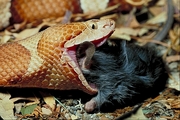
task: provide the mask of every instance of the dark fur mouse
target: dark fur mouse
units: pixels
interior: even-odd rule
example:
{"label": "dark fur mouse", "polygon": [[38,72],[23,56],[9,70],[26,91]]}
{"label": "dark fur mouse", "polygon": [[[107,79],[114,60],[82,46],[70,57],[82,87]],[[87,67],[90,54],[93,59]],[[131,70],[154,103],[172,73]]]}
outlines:
{"label": "dark fur mouse", "polygon": [[[95,84],[99,91],[97,95],[84,105],[87,112],[91,112],[96,110],[105,111],[116,110],[114,109],[135,104],[141,102],[147,98],[157,94],[164,89],[168,76],[166,68],[161,56],[157,55],[154,44],[150,43],[142,47],[138,46],[133,43],[129,43],[125,41],[116,41],[116,46],[109,46],[106,42],[104,45],[97,49],[93,57],[92,58],[92,53],[89,58],[93,60],[89,61],[88,66],[82,64],[80,66],[85,77],[89,83]],[[167,20],[163,28],[154,38],[154,40],[158,40],[162,41],[164,39],[172,25],[173,21],[173,15],[174,11],[173,8],[173,4],[171,0],[166,0],[168,9],[167,16]],[[86,49],[87,54],[91,49]]]}
{"label": "dark fur mouse", "polygon": [[150,97],[154,94],[158,94],[159,91],[163,89],[166,83],[166,80],[168,77],[162,58],[157,55],[155,51],[151,49],[147,46],[141,47],[137,45],[129,43],[125,41],[116,41],[116,46],[110,46],[106,43],[100,47],[95,51],[94,55],[91,60],[91,66],[86,69],[83,68],[82,71],[85,77],[89,83],[95,84],[98,89],[98,94],[88,102],[85,105],[85,109],[87,112],[91,112],[95,110],[105,111],[106,110],[111,111],[109,110],[114,110],[118,107],[123,107],[127,105],[132,105],[143,101],[145,98]]}

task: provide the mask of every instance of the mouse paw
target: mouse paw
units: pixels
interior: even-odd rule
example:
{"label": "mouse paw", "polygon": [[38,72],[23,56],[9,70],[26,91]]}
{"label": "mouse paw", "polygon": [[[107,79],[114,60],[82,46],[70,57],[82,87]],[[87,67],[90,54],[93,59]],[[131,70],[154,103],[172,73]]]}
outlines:
{"label": "mouse paw", "polygon": [[96,107],[96,101],[93,99],[92,99],[86,103],[84,108],[86,112],[92,112]]}

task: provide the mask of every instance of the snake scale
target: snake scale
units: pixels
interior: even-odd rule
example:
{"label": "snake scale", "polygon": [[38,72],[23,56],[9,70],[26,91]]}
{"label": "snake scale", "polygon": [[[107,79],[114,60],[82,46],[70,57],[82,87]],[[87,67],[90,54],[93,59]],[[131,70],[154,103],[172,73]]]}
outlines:
{"label": "snake scale", "polygon": [[76,49],[79,45],[85,41],[89,41],[93,43],[97,47],[103,44],[105,41],[113,32],[115,28],[115,21],[108,19],[104,20],[91,20],[84,22],[76,22],[67,24],[63,24],[47,28],[47,29],[43,31],[25,39],[0,45],[0,86],[7,87],[33,87],[64,90],[74,89],[78,89],[82,90],[87,93],[92,94],[97,93],[97,89],[92,86],[88,84],[81,71],[78,65],[76,58]]}

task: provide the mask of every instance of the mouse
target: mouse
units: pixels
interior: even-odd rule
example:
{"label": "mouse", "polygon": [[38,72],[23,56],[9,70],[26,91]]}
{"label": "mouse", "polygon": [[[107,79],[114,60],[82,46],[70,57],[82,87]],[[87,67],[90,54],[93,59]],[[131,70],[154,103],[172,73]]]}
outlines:
{"label": "mouse", "polygon": [[[85,103],[84,109],[88,112],[92,112],[99,111],[106,112],[113,111],[117,108],[121,108],[143,102],[147,98],[155,96],[161,91],[165,89],[168,77],[168,68],[162,58],[162,56],[157,53],[156,45],[152,43],[148,43],[144,46],[140,46],[134,43],[123,40],[115,40],[111,42],[115,45],[109,45],[108,42],[105,43],[101,46],[97,48],[93,46],[93,44],[89,42],[82,43],[77,50],[77,56],[80,67],[85,77],[89,84],[93,86],[97,87],[98,91],[97,95],[92,98],[92,99]],[[163,27],[152,39],[159,41],[163,41],[167,34],[173,23],[173,15],[174,11],[173,2],[170,0],[166,0],[168,9],[167,14],[167,19]],[[81,47],[85,45],[87,47]]]}
{"label": "mouse", "polygon": [[[147,98],[159,93],[165,86],[168,76],[165,65],[161,56],[160,57],[152,47],[148,47],[148,45],[144,46],[140,46],[130,42],[123,40],[113,40],[114,45],[109,45],[108,42],[104,43],[101,47],[95,49],[92,44],[92,43],[85,42],[81,45],[91,46],[86,49],[80,46],[77,50],[77,56],[80,67],[84,76],[89,84],[93,84],[97,87],[98,91],[97,95],[95,96],[89,101],[85,104],[85,108],[86,112],[90,112],[101,111],[103,112],[110,111],[127,106],[136,104],[143,101]],[[86,53],[92,53],[90,57],[86,57]],[[87,52],[92,51],[94,52]],[[87,59],[83,58],[89,58]]]}

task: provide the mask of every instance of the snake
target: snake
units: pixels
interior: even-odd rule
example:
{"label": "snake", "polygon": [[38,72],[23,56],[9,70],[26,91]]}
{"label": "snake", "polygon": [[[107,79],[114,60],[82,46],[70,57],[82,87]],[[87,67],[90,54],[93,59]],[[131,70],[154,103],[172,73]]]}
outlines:
{"label": "snake", "polygon": [[86,42],[91,42],[96,47],[100,47],[115,30],[115,24],[114,20],[108,19],[101,20],[93,19],[88,21],[82,22],[74,22],[65,24],[61,24],[50,27],[45,30],[38,33],[25,39],[16,41],[10,42],[0,45],[0,87],[16,87],[20,88],[24,87],[53,89],[63,90],[78,89],[83,91],[89,94],[95,94],[98,90],[94,86],[87,82],[81,71],[76,58],[76,50],[81,43]]}
{"label": "snake", "polygon": [[[78,62],[76,56],[76,49],[80,46],[85,42],[89,42],[93,43],[95,47],[100,46],[113,32],[115,28],[115,21],[108,19],[106,20],[92,20],[85,22],[77,22],[59,25],[51,27],[35,35],[22,40],[4,44],[0,46],[0,87],[29,87],[38,88],[57,89],[61,90],[78,89],[82,90],[89,94],[95,94],[98,90],[94,86],[87,82],[82,73],[79,67]],[[124,4],[121,8],[126,6],[139,5],[143,5],[143,0],[137,2],[132,3],[133,0],[104,0],[100,3],[96,0],[88,2],[87,0],[53,0],[53,2],[50,0],[28,0],[28,2],[25,0],[0,0],[0,10],[0,29],[7,27],[8,25],[25,21],[30,22],[41,20],[45,18],[64,16],[67,10],[71,11],[73,13],[85,13],[99,11],[104,9],[109,6],[119,3]],[[168,14],[168,19],[162,31],[157,35],[155,37],[156,40],[162,40],[170,28],[172,24],[173,7],[171,0],[167,0],[169,9]],[[85,64],[89,63],[88,60],[81,64],[83,68]]]}

